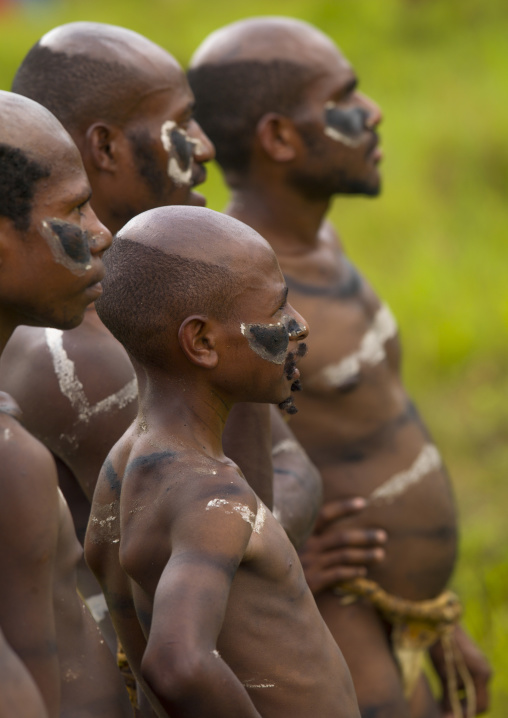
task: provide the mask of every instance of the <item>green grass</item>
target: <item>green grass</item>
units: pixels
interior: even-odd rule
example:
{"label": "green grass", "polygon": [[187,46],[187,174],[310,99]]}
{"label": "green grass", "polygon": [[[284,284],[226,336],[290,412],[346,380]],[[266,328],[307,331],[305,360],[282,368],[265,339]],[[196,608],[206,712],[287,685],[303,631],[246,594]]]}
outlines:
{"label": "green grass", "polygon": [[[169,49],[184,65],[205,35],[223,24],[251,14],[291,14],[314,23],[334,37],[358,70],[362,88],[382,105],[385,117],[381,130],[386,159],[383,164],[384,191],[380,199],[342,198],[335,202],[331,214],[350,254],[398,315],[405,347],[405,379],[446,458],[454,480],[462,521],[461,556],[454,581],[466,604],[465,623],[494,665],[492,718],[506,718],[508,696],[508,523],[505,516],[508,499],[508,371],[508,295],[506,242],[508,173],[508,74],[507,69],[508,4],[501,0],[283,0],[236,3],[229,0],[146,0],[142,4],[133,0],[75,0],[71,3],[34,4],[15,14],[0,16],[0,87],[7,89],[17,66],[30,45],[56,24],[81,19],[117,23],[137,30]],[[221,209],[227,197],[217,170],[212,168],[205,190],[212,208]]]}

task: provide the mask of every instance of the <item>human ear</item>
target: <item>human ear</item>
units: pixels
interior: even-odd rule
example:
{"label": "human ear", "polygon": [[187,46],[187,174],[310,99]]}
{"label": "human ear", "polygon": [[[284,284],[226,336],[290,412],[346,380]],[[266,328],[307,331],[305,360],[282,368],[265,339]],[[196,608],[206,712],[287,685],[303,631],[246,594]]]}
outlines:
{"label": "human ear", "polygon": [[86,145],[87,153],[95,169],[107,172],[115,171],[122,153],[122,146],[126,141],[125,137],[120,129],[106,123],[94,123],[86,130]]}
{"label": "human ear", "polygon": [[203,368],[212,369],[217,366],[219,357],[216,348],[216,336],[214,324],[207,316],[193,315],[185,319],[180,326],[178,333],[178,338],[181,349],[189,361],[194,364]]}
{"label": "human ear", "polygon": [[296,129],[291,119],[282,115],[275,113],[267,113],[259,120],[256,131],[257,136],[261,145],[267,154],[276,162],[287,162],[293,160],[296,155]]}

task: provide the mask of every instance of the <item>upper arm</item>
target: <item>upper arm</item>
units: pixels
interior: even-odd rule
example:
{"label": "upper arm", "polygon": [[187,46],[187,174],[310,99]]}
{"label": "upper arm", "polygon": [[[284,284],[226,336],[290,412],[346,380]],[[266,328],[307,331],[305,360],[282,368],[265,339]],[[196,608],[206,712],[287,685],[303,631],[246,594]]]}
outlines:
{"label": "upper arm", "polygon": [[[0,554],[0,574],[2,589],[0,593],[0,621],[7,639],[33,675],[49,707],[58,706],[59,676],[53,604],[53,571],[59,524],[59,504],[56,471],[51,457],[45,448],[13,421],[9,426],[2,428],[4,438],[0,450],[2,469],[0,480],[0,527],[2,538],[2,550]],[[5,430],[10,431],[9,440],[5,439]]]}
{"label": "upper arm", "polygon": [[225,490],[202,494],[179,508],[170,530],[171,555],[161,574],[155,593],[149,644],[174,641],[192,648],[213,650],[223,622],[231,585],[240,563],[248,558],[248,546],[257,512],[257,498],[248,488],[230,491],[227,485]]}
{"label": "upper arm", "polygon": [[285,530],[293,544],[298,548],[311,533],[322,501],[322,484],[320,474],[292,432],[289,425],[284,420],[277,407],[272,406],[272,456],[274,476],[274,514]]}

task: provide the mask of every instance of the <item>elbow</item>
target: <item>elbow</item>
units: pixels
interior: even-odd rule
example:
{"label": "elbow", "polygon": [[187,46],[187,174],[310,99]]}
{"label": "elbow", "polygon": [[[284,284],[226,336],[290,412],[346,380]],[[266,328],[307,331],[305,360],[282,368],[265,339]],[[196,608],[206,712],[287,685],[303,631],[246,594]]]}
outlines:
{"label": "elbow", "polygon": [[196,695],[198,686],[203,684],[203,678],[206,671],[204,656],[198,650],[193,650],[182,644],[159,645],[151,648],[149,644],[141,662],[141,673],[144,680],[165,708],[175,708],[188,703]]}

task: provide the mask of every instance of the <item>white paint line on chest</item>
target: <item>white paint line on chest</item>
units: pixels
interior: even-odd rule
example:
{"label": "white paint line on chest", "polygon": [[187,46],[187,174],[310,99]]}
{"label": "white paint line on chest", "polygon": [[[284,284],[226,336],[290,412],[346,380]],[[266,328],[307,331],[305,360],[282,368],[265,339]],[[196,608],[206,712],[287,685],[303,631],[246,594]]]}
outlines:
{"label": "white paint line on chest", "polygon": [[272,451],[272,456],[276,456],[282,453],[291,453],[295,452],[302,453],[303,450],[300,444],[296,440],[287,438],[280,441],[273,446]]}
{"label": "white paint line on chest", "polygon": [[52,357],[55,372],[61,392],[70,402],[73,407],[78,413],[78,419],[83,422],[88,423],[91,417],[101,413],[107,412],[114,408],[122,409],[137,398],[137,382],[135,378],[118,391],[95,404],[91,405],[85,395],[83,385],[76,374],[74,362],[69,358],[63,346],[63,331],[52,328],[45,328],[45,334],[46,342]]}
{"label": "white paint line on chest", "polygon": [[438,448],[431,444],[425,444],[417,457],[409,469],[395,474],[373,492],[369,499],[369,503],[390,503],[398,496],[405,492],[410,486],[414,485],[431,472],[442,467],[442,461]]}
{"label": "white paint line on chest", "polygon": [[374,366],[386,358],[385,343],[397,333],[397,323],[392,313],[387,305],[382,305],[376,313],[370,326],[361,339],[359,349],[340,361],[323,368],[315,378],[321,380],[330,388],[339,387],[347,382],[358,374],[362,364]]}
{"label": "white paint line on chest", "polygon": [[258,689],[271,688],[275,687],[275,684],[270,682],[266,679],[262,679],[261,682],[254,683],[255,679],[250,679],[247,681],[243,682],[244,687],[251,689]]}

